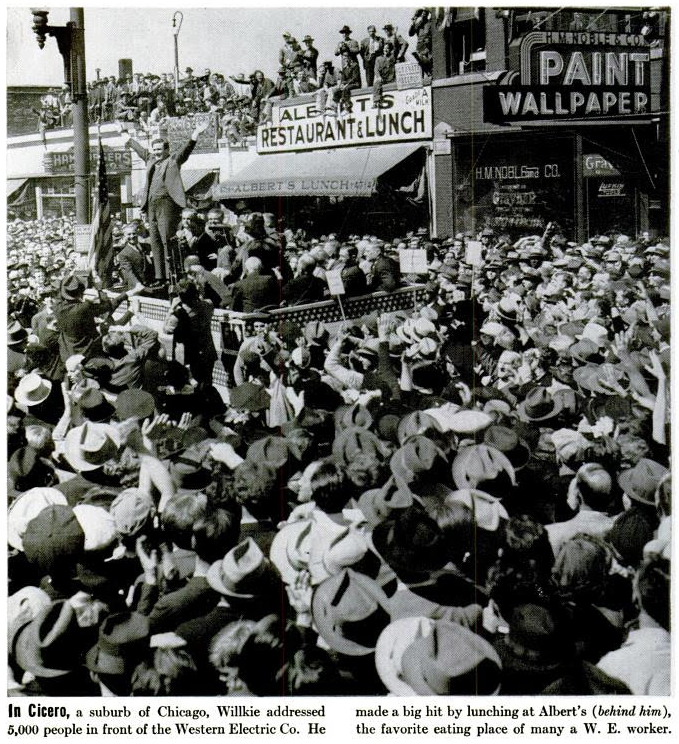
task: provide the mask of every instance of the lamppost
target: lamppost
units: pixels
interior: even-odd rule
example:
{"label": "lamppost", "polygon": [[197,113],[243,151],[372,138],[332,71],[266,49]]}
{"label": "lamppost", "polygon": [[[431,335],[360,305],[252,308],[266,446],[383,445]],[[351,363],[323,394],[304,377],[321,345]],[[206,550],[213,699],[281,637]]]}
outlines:
{"label": "lamppost", "polygon": [[63,26],[48,26],[49,9],[31,9],[33,17],[33,27],[39,48],[43,50],[47,35],[52,36],[56,39],[59,51],[63,58],[65,82],[69,85],[73,104],[74,172],[76,209],[76,224],[90,224],[89,208],[90,184],[89,140],[84,33],[84,10],[80,8],[70,8],[70,21]]}
{"label": "lamppost", "polygon": [[[181,11],[177,11],[173,14],[172,21],[172,27],[177,29],[174,32],[174,49],[175,71],[175,92],[178,92],[179,84],[179,57],[178,38],[183,21],[183,14]],[[179,17],[179,20],[177,24],[177,17]]]}

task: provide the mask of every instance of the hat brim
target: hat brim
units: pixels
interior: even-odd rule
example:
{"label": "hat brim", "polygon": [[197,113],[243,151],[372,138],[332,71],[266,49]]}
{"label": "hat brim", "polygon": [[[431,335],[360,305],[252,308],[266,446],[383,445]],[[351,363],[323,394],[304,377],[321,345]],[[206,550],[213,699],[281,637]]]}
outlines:
{"label": "hat brim", "polygon": [[281,576],[282,581],[286,584],[291,584],[296,578],[298,571],[290,562],[287,549],[288,544],[297,540],[299,536],[310,524],[312,520],[300,520],[286,525],[276,532],[270,548],[269,555],[271,562],[275,565]]}
{"label": "hat brim", "polygon": [[401,678],[401,664],[403,655],[407,647],[418,637],[421,630],[427,630],[423,635],[427,636],[435,621],[426,617],[405,617],[392,622],[383,630],[378,639],[375,650],[375,665],[381,680],[390,693],[400,696],[411,696],[416,694],[414,689]]}
{"label": "hat brim", "polygon": [[34,619],[22,629],[16,636],[15,649],[15,659],[18,665],[23,669],[38,677],[49,678],[54,678],[66,675],[72,672],[74,669],[54,669],[44,666],[41,662],[41,657],[39,651],[39,625]]}
{"label": "hat brim", "polygon": [[[311,606],[312,616],[318,633],[333,650],[348,656],[366,656],[375,652],[375,647],[364,646],[343,636],[335,627],[332,621],[332,616],[323,612],[324,607],[329,607],[332,598],[330,594],[329,583],[330,579],[326,579],[313,591]],[[360,584],[362,589],[371,596],[384,611],[389,615],[389,601],[386,594],[376,581],[360,573],[352,572],[352,580]]]}
{"label": "hat brim", "polygon": [[[90,463],[83,459],[79,454],[79,441],[80,433],[78,429],[72,429],[67,435],[64,444],[64,456],[71,466],[79,472],[86,472],[95,470],[102,467],[103,463],[97,464]],[[116,450],[119,449],[121,443],[116,428],[109,424],[98,423],[97,426],[104,427],[106,436],[113,444]],[[75,436],[72,432],[76,432]]]}
{"label": "hat brim", "polygon": [[535,422],[540,421],[545,421],[555,417],[560,414],[563,409],[563,404],[558,399],[553,401],[553,410],[541,416],[531,416],[526,410],[527,401],[523,401],[517,405],[517,412],[522,420]]}
{"label": "hat brim", "polygon": [[37,406],[46,401],[50,394],[52,389],[52,381],[42,379],[42,383],[46,386],[47,390],[46,394],[38,400],[31,400],[27,399],[21,389],[17,388],[14,395],[15,401],[20,405],[27,407]]}
{"label": "hat brim", "polygon": [[221,572],[220,568],[223,560],[216,560],[210,567],[206,573],[205,577],[209,585],[216,591],[221,594],[237,598],[247,599],[251,599],[258,595],[249,593],[239,593],[228,587],[224,584],[221,578]]}
{"label": "hat brim", "polygon": [[125,673],[125,662],[122,658],[109,655],[102,650],[97,643],[86,653],[85,665],[91,672],[114,675],[121,675]]}

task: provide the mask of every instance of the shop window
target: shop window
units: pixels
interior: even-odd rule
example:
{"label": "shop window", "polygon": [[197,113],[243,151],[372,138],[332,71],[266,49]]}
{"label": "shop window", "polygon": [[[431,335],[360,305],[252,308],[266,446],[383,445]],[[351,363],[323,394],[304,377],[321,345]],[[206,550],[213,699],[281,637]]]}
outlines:
{"label": "shop window", "polygon": [[449,74],[458,75],[486,70],[485,10],[481,8],[456,8],[452,25],[448,28],[449,46]]}

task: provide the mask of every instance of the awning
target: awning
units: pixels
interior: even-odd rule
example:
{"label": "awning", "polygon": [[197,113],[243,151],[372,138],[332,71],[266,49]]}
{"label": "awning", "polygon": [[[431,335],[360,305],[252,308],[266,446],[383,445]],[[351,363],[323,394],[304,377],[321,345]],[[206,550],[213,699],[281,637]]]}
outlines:
{"label": "awning", "polygon": [[7,190],[6,195],[8,200],[15,192],[20,190],[24,186],[28,180],[27,178],[7,178]]}
{"label": "awning", "polygon": [[184,186],[184,190],[188,193],[191,189],[209,175],[214,175],[215,171],[208,169],[183,169],[181,172],[182,181]]}
{"label": "awning", "polygon": [[236,199],[246,197],[285,196],[369,196],[375,191],[377,180],[380,176],[422,147],[421,143],[388,144],[370,147],[328,149],[308,152],[260,155],[249,165],[233,177],[215,186],[213,193],[214,199]]}

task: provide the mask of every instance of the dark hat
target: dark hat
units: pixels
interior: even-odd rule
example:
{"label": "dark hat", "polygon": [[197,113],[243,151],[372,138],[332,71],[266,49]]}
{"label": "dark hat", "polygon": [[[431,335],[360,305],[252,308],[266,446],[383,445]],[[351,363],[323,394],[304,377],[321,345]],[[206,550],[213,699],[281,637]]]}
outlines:
{"label": "dark hat", "polygon": [[270,402],[270,397],[265,388],[252,382],[245,382],[229,391],[230,395],[230,404],[232,408],[250,411],[258,411],[268,409]]}
{"label": "dark hat", "polygon": [[348,33],[352,33],[351,29],[345,24],[340,30],[339,33],[343,34]]}
{"label": "dark hat", "polygon": [[624,492],[633,500],[649,506],[655,506],[655,492],[659,483],[668,472],[667,468],[655,461],[643,457],[633,468],[621,472],[618,478],[618,483]]}
{"label": "dark hat", "polygon": [[621,513],[616,519],[612,527],[608,533],[607,540],[615,549],[618,555],[618,559],[627,566],[636,567],[640,564],[643,558],[644,548],[654,537],[654,526],[642,511],[633,508]]}
{"label": "dark hat", "polygon": [[152,395],[145,391],[135,388],[130,388],[121,392],[117,397],[115,405],[116,414],[119,421],[124,421],[130,418],[143,419],[152,416],[155,409],[155,401]]}
{"label": "dark hat", "polygon": [[84,551],[85,534],[72,508],[64,505],[55,504],[46,507],[35,517],[28,524],[22,540],[24,552],[28,561],[37,565],[42,571],[49,574],[56,560],[66,556],[77,557]]}
{"label": "dark hat", "polygon": [[416,639],[405,651],[401,661],[403,680],[419,695],[492,695],[498,692],[501,679],[501,661],[496,651],[488,642],[472,631],[456,623],[445,620],[437,620],[427,635]]}
{"label": "dark hat", "polygon": [[311,607],[314,624],[323,640],[334,650],[349,656],[366,656],[374,651],[380,632],[390,623],[388,597],[376,581],[351,569],[346,570],[326,579],[317,587],[312,597]]}
{"label": "dark hat", "polygon": [[105,422],[109,420],[114,412],[114,408],[104,397],[99,389],[93,388],[87,388],[80,397],[78,401],[78,405],[85,419],[94,422]]}
{"label": "dark hat", "polygon": [[520,419],[524,421],[546,421],[555,417],[562,411],[562,404],[559,399],[552,396],[545,387],[536,387],[528,393],[525,399],[517,407],[517,409]]}
{"label": "dark hat", "polygon": [[407,508],[395,510],[386,520],[375,526],[372,537],[374,547],[382,558],[397,574],[406,583],[419,580],[433,570],[441,569],[447,562],[447,549],[442,531],[435,521],[431,519],[419,505],[415,504]]}
{"label": "dark hat", "polygon": [[302,41],[307,42],[307,41],[312,42],[315,40],[308,34],[303,37]]}
{"label": "dark hat", "polygon": [[60,286],[60,294],[63,299],[75,301],[80,299],[83,292],[86,288],[85,285],[79,277],[75,274],[70,274],[63,279]]}
{"label": "dark hat", "polygon": [[519,438],[518,434],[514,430],[504,426],[494,425],[485,430],[484,441],[487,445],[494,447],[502,452],[512,464],[515,470],[523,468],[528,462],[530,458],[530,449],[527,443]]}
{"label": "dark hat", "polygon": [[104,357],[93,357],[83,362],[82,366],[83,374],[87,377],[96,380],[104,385],[110,381],[111,375],[115,365],[112,359]]}
{"label": "dark hat", "polygon": [[18,448],[9,459],[7,473],[10,486],[10,493],[24,492],[34,487],[50,486],[57,481],[55,469],[47,459],[40,457],[39,453],[31,446]]}
{"label": "dark hat", "polygon": [[210,443],[206,441],[201,443],[190,446],[172,460],[170,464],[170,472],[178,488],[184,490],[199,490],[204,488],[211,482],[211,473],[204,466]]}
{"label": "dark hat", "polygon": [[7,345],[12,346],[17,345],[26,340],[28,333],[26,329],[22,327],[20,323],[16,320],[7,326]]}
{"label": "dark hat", "polygon": [[130,671],[141,661],[148,646],[150,631],[149,618],[139,613],[127,611],[109,615],[103,622],[99,628],[98,642],[88,652],[86,656],[86,667],[94,672],[115,675],[123,675]]}
{"label": "dark hat", "polygon": [[247,451],[246,458],[254,463],[259,463],[267,465],[275,469],[282,467],[288,460],[290,456],[290,449],[286,437],[266,436],[250,445]]}
{"label": "dark hat", "polygon": [[62,676],[78,668],[80,658],[78,652],[83,640],[82,630],[78,626],[75,611],[68,600],[58,600],[40,612],[17,636],[15,646],[15,658],[19,666],[39,678],[52,678]]}

